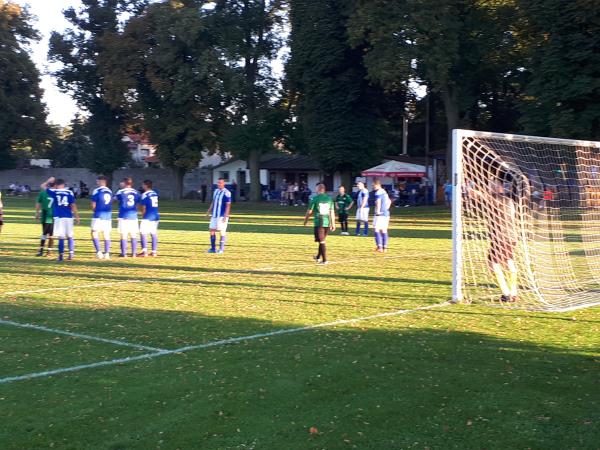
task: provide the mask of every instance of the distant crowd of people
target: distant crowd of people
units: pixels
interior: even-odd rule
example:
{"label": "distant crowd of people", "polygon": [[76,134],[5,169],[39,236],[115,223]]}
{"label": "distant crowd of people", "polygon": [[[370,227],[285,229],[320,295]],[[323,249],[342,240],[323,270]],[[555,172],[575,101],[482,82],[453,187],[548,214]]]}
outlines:
{"label": "distant crowd of people", "polygon": [[[27,184],[22,184],[14,182],[9,184],[7,191],[7,195],[20,196],[25,195],[29,195],[32,191],[31,187]],[[88,188],[87,184],[80,180],[79,183],[74,183],[71,185],[65,187],[73,193],[75,197],[80,198],[85,198],[89,197],[90,193],[89,186]]]}

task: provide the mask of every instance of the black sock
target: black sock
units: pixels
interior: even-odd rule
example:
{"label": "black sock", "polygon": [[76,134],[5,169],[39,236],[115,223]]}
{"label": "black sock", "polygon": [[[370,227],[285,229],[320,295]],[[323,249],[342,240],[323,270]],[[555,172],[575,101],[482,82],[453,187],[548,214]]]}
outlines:
{"label": "black sock", "polygon": [[46,240],[45,239],[41,239],[40,244],[40,251],[44,251],[42,250],[44,249]]}
{"label": "black sock", "polygon": [[326,250],[326,244],[324,243],[320,243],[319,246],[319,253],[322,257],[322,261],[324,262],[327,261]]}
{"label": "black sock", "polygon": [[318,250],[317,259],[320,259],[322,255],[321,243],[320,245],[319,243]]}

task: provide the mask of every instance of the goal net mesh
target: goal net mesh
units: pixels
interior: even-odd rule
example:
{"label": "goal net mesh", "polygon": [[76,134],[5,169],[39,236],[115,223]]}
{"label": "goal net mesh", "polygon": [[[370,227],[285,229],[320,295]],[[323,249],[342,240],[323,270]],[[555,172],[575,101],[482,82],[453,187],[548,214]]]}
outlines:
{"label": "goal net mesh", "polygon": [[455,292],[460,292],[460,299],[467,302],[493,302],[507,307],[554,311],[567,310],[600,304],[600,143],[469,132],[458,132],[454,144],[454,157],[458,158],[454,218],[458,231],[455,235],[455,263],[457,270]]}

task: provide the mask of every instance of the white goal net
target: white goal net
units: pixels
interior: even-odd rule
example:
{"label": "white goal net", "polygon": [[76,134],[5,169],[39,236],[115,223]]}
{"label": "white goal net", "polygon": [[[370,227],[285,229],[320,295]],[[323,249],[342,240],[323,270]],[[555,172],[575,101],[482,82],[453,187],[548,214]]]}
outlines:
{"label": "white goal net", "polygon": [[510,307],[555,311],[562,311],[600,304],[600,142],[581,141],[455,130],[453,138],[453,181],[454,301],[477,302],[492,302]]}

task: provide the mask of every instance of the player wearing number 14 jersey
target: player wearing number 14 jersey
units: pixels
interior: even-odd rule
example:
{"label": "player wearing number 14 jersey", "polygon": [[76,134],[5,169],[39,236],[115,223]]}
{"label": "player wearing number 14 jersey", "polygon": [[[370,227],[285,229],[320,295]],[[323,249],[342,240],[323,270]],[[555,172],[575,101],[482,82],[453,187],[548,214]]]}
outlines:
{"label": "player wearing number 14 jersey", "polygon": [[147,235],[151,236],[152,253],[153,258],[157,256],[158,237],[157,235],[159,219],[158,204],[159,198],[157,193],[152,189],[153,185],[151,180],[144,180],[142,186],[144,191],[141,197],[140,203],[142,207],[142,219],[140,223],[140,231],[142,251],[139,256],[146,257],[148,256],[147,242]]}
{"label": "player wearing number 14 jersey", "polygon": [[118,230],[121,238],[120,242],[121,246],[121,257],[127,257],[127,238],[131,238],[132,257],[137,257],[137,239],[139,230],[138,223],[138,217],[137,208],[140,198],[139,194],[132,186],[134,181],[129,177],[125,177],[121,183],[121,189],[115,194],[115,198],[119,205],[118,220]]}
{"label": "player wearing number 14 jersey", "polygon": [[[68,260],[74,259],[74,251],[75,247],[74,240],[74,221],[79,222],[79,216],[75,201],[75,197],[72,191],[66,189],[64,180],[60,179],[55,180],[51,177],[46,183],[42,184],[42,189],[46,189],[49,197],[53,199],[53,204],[54,224],[53,231],[54,237],[58,238],[58,251],[59,253],[58,260],[62,262],[65,248],[65,239],[68,240],[69,255]],[[54,183],[54,188],[47,188],[50,183]]]}
{"label": "player wearing number 14 jersey", "polygon": [[[91,234],[94,247],[98,258],[101,259],[110,259],[111,232],[112,228],[112,206],[113,196],[112,192],[107,186],[108,179],[104,176],[99,176],[96,181],[98,187],[93,192],[90,198],[93,214],[91,225]],[[104,253],[101,249],[100,236],[101,232],[104,240]]]}

